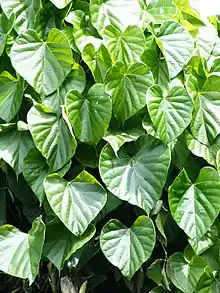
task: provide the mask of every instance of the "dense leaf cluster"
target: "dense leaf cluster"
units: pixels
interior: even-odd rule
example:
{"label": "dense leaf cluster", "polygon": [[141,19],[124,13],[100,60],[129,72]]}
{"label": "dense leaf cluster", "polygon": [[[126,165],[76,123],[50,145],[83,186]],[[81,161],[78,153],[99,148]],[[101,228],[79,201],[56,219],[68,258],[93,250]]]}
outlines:
{"label": "dense leaf cluster", "polygon": [[[0,219],[0,256],[1,286],[4,292],[48,292],[50,286],[53,292],[118,292],[156,293],[175,292],[220,293],[220,224],[219,220],[220,200],[220,60],[219,20],[216,16],[205,18],[191,7],[188,0],[21,0],[1,0],[0,31]],[[29,284],[19,279],[29,279]]]}

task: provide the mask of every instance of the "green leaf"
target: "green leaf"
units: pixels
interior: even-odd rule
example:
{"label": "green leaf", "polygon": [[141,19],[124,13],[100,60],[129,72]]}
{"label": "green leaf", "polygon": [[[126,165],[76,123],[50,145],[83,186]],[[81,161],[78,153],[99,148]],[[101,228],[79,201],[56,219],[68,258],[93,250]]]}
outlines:
{"label": "green leaf", "polygon": [[140,58],[144,51],[145,45],[145,38],[143,33],[141,29],[136,26],[129,26],[122,32],[117,30],[114,26],[110,25],[105,28],[104,33],[104,40],[113,62],[121,61],[127,66],[128,66],[135,62],[139,62]]}
{"label": "green leaf", "polygon": [[16,129],[14,125],[12,125],[12,129],[9,124],[7,131],[0,132],[0,158],[1,158],[11,166],[14,170],[17,176],[22,172],[23,168],[23,162],[24,158],[29,150],[33,147],[33,142],[30,135],[28,131],[20,131]]}
{"label": "green leaf", "polygon": [[161,140],[166,144],[170,142],[176,138],[181,135],[181,134],[189,124],[191,120],[192,116],[193,107],[191,99],[188,94],[185,88],[176,86],[169,91],[167,96],[164,96],[161,88],[157,85],[154,85],[148,89],[147,98],[147,104],[150,116],[153,123]]}
{"label": "green leaf", "polygon": [[158,286],[154,288],[148,293],[165,293],[169,291],[166,290],[161,286]]}
{"label": "green leaf", "polygon": [[167,272],[168,276],[174,285],[182,291],[186,293],[193,293],[200,278],[204,271],[205,266],[205,262],[203,260],[200,256],[194,256],[189,263],[184,257],[182,253],[174,253],[169,259],[167,263]]}
{"label": "green leaf", "polygon": [[186,143],[189,150],[195,155],[204,159],[211,165],[216,166],[216,153],[212,147],[209,147],[201,143],[197,140],[187,131],[186,131],[185,135],[186,139]]}
{"label": "green leaf", "polygon": [[149,113],[145,114],[145,115],[142,122],[143,128],[146,130],[147,134],[148,134],[155,137],[155,138],[159,139],[159,136],[157,135],[155,127],[153,123],[150,118]]}
{"label": "green leaf", "polygon": [[71,1],[72,0],[50,0],[57,8],[62,9],[66,7]]}
{"label": "green leaf", "polygon": [[82,177],[77,177],[76,179],[69,182],[63,179],[57,174],[52,174],[47,177],[44,182],[44,186],[47,198],[52,208],[55,213],[69,230],[76,236],[82,235],[86,230],[88,226],[91,222],[98,214],[104,206],[106,202],[107,198],[107,194],[103,189],[91,175],[87,173],[87,175]]}
{"label": "green leaf", "polygon": [[212,26],[211,25],[207,27],[206,26],[200,27],[198,29],[198,33],[196,39],[196,48],[198,51],[200,56],[206,58],[204,59],[208,59],[214,47],[216,39],[217,39],[217,33],[216,29]]}
{"label": "green leaf", "polygon": [[201,238],[197,241],[189,238],[188,241],[191,246],[196,254],[201,254],[212,246],[217,241],[218,233],[218,229],[216,225],[214,224],[206,233],[206,234],[201,237],[203,238]]}
{"label": "green leaf", "polygon": [[31,285],[35,278],[38,273],[39,264],[41,257],[44,242],[45,232],[45,226],[40,217],[36,218],[32,225],[32,229],[27,234],[20,231],[16,228],[10,225],[5,225],[0,227],[0,251],[1,255],[0,262],[0,270],[4,272],[13,276],[25,279],[28,278]]}
{"label": "green leaf", "polygon": [[[192,96],[195,108],[191,124],[191,130],[193,135],[196,139],[202,143],[207,145],[211,144],[216,137],[220,132],[220,102],[219,98],[220,84],[220,77],[216,76],[210,76],[203,84],[202,88],[198,88],[198,93],[194,92]],[[192,91],[192,86],[197,87],[197,81],[191,78],[193,76],[190,76],[187,84],[188,92]]]}
{"label": "green leaf", "polygon": [[91,20],[94,26],[102,36],[104,30],[106,26],[111,25],[120,30],[124,30],[130,25],[138,25],[141,20],[140,18],[141,14],[141,8],[138,2],[133,0],[119,0],[121,1],[108,0],[104,1],[100,0],[90,0],[90,6]]}
{"label": "green leaf", "polygon": [[170,162],[170,152],[168,148],[164,146],[156,139],[150,136],[146,135],[140,137],[135,143],[125,144],[118,152],[118,157],[108,143],[103,149],[100,158],[99,170],[103,181],[106,185],[109,191],[121,199],[138,206],[144,210],[149,214],[150,210],[152,210],[158,200],[161,196],[163,186],[164,186]]}
{"label": "green leaf", "polygon": [[215,243],[215,244],[210,247],[212,248],[210,248],[203,253],[202,253],[201,257],[205,260],[206,264],[210,267],[212,271],[219,271],[220,269],[220,240],[218,239]]}
{"label": "green leaf", "polygon": [[69,92],[66,96],[66,104],[67,114],[70,122],[73,127],[76,137],[81,141],[93,145],[97,145],[107,129],[111,118],[112,108],[112,103],[110,98],[105,92],[104,85],[100,84],[96,84],[91,87],[86,96],[82,95],[78,92],[73,90]]}
{"label": "green leaf", "polygon": [[23,168],[23,175],[25,179],[33,191],[40,202],[41,205],[43,201],[45,196],[43,182],[46,177],[49,173],[49,167],[45,159],[38,150],[39,149],[33,148],[27,154],[24,159]]}
{"label": "green leaf", "polygon": [[220,290],[220,280],[219,278],[215,278],[210,268],[208,267],[206,267],[204,272],[199,281],[196,288],[196,293],[218,293]]}
{"label": "green leaf", "polygon": [[161,0],[152,0],[147,7],[147,12],[151,14],[153,17],[156,23],[163,23],[164,21],[174,17],[177,13],[177,9],[172,0],[165,0],[167,1]]}
{"label": "green leaf", "polygon": [[109,69],[105,77],[105,88],[107,93],[112,97],[113,105],[113,113],[118,120],[123,122],[138,112],[142,108],[146,105],[146,93],[148,88],[154,83],[152,75],[147,66],[142,63],[136,63],[130,66],[127,70],[122,62],[116,62],[114,66]]}
{"label": "green leaf", "polygon": [[65,104],[65,97],[67,93],[71,90],[75,90],[81,93],[84,91],[86,82],[86,78],[85,73],[83,69],[79,64],[75,63],[74,64],[72,68],[72,69],[60,87],[54,92],[48,96],[43,99],[42,102],[46,107],[50,109],[55,113],[59,115],[60,115],[62,111],[61,106]]}
{"label": "green leaf", "polygon": [[194,184],[190,180],[185,170],[181,171],[175,180],[170,188],[169,193],[169,202],[171,213],[173,217],[179,226],[189,237],[193,239],[198,240],[207,232],[214,222],[220,210],[220,204],[216,197],[217,191],[220,187],[220,178],[216,170],[210,167],[204,167],[200,172],[199,176]]}
{"label": "green leaf", "polygon": [[155,231],[153,223],[150,218],[144,216],[140,216],[129,229],[117,220],[111,220],[103,227],[100,238],[100,242],[101,248],[104,254],[109,261],[115,266],[119,268],[124,277],[130,280],[136,271],[140,268],[143,263],[149,259],[153,250],[155,243]]}
{"label": "green leaf", "polygon": [[175,77],[184,67],[190,59],[194,48],[194,42],[191,36],[187,30],[183,26],[176,22],[172,21],[165,21],[161,26],[156,41],[166,60],[169,72],[171,78]]}
{"label": "green leaf", "polygon": [[42,154],[46,159],[48,164],[50,167],[52,172],[56,171],[64,166],[70,159],[74,155],[76,147],[76,141],[70,132],[66,123],[63,118],[56,115],[52,113],[45,113],[42,109],[35,107],[31,108],[28,113],[27,118],[30,131],[34,140],[36,146]]}
{"label": "green leaf", "polygon": [[167,64],[164,62],[158,62],[158,64],[153,68],[152,72],[154,77],[155,83],[156,84],[160,86],[161,88],[165,89],[165,90],[169,88],[170,79]]}
{"label": "green leaf", "polygon": [[13,14],[8,19],[4,14],[1,14],[0,17],[0,55],[1,57],[3,53],[9,37],[9,35],[11,32],[13,28],[15,19]]}
{"label": "green leaf", "polygon": [[65,261],[69,259],[73,253],[74,253],[79,249],[84,246],[84,244],[88,242],[94,235],[96,230],[94,225],[91,224],[83,234],[79,237],[72,234],[59,220],[55,219],[47,224],[46,229],[46,234],[43,254],[56,266],[59,271],[63,268]]}
{"label": "green leaf", "polygon": [[30,29],[34,29],[35,20],[37,14],[41,8],[41,0],[12,0],[8,1],[2,0],[0,2],[2,10],[7,17],[8,18],[12,17],[13,13],[15,16],[15,23],[14,27],[17,33],[20,34],[24,32],[25,30]]}
{"label": "green leaf", "polygon": [[0,78],[0,117],[6,121],[6,122],[10,122],[14,117],[18,111],[21,105],[22,101],[24,86],[24,82],[22,78],[15,79],[11,74],[5,71],[1,73]]}
{"label": "green leaf", "polygon": [[112,63],[111,60],[109,53],[104,45],[102,43],[101,45],[97,51],[96,51],[94,46],[92,45],[94,44],[89,44],[84,47],[82,54],[82,57],[85,63],[87,64],[91,71],[96,82],[99,83],[103,83],[105,75],[107,71],[111,66]]}
{"label": "green leaf", "polygon": [[148,278],[152,279],[156,284],[161,285],[162,285],[162,269],[164,261],[162,259],[158,259],[150,265],[147,270],[147,274]]}
{"label": "green leaf", "polygon": [[116,155],[117,157],[117,153],[120,148],[123,144],[127,142],[131,142],[137,140],[140,136],[145,134],[144,129],[143,129],[141,124],[141,120],[139,116],[132,116],[132,117],[125,121],[122,127],[120,128],[117,127],[113,128],[109,128],[108,130],[105,134],[103,138],[106,141],[110,144]]}
{"label": "green leaf", "polygon": [[64,34],[57,29],[53,28],[49,33],[46,42],[41,41],[35,30],[27,30],[18,37],[14,43],[11,50],[11,61],[14,68],[39,94],[45,95],[49,95],[59,87],[65,79],[71,69],[73,61],[72,56],[72,52],[68,42]]}
{"label": "green leaf", "polygon": [[66,16],[66,21],[72,24],[73,26],[73,33],[75,40],[76,45],[80,52],[82,52],[85,46],[89,44],[93,44],[96,50],[98,49],[103,42],[103,41],[97,33],[97,31],[91,25],[85,14],[82,10],[74,10],[76,11],[71,11],[67,17]]}

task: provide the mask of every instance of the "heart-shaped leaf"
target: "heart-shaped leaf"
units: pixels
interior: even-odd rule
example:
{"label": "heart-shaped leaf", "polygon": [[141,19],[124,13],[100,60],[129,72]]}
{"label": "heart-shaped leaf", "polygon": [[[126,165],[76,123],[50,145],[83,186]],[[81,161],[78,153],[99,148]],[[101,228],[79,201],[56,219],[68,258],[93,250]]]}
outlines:
{"label": "heart-shaped leaf", "polygon": [[106,257],[114,266],[118,267],[121,272],[123,276],[130,280],[136,271],[140,268],[143,263],[149,259],[153,250],[155,244],[156,236],[155,229],[153,223],[150,218],[144,216],[140,216],[134,223],[131,228],[128,228],[121,223],[117,220],[111,220],[103,227],[100,238],[100,242],[101,248],[103,252]]}
{"label": "heart-shaped leaf", "polygon": [[149,88],[147,95],[147,104],[150,116],[153,123],[161,140],[166,144],[170,142],[180,135],[185,129],[191,121],[192,116],[193,106],[191,99],[188,94],[185,88],[176,86],[171,89],[165,97],[161,88],[157,85],[153,85],[153,86]]}
{"label": "heart-shaped leaf", "polygon": [[169,259],[167,263],[167,272],[168,276],[174,285],[182,291],[186,293],[193,293],[200,278],[204,271],[204,269],[206,265],[203,259],[199,256],[194,256],[189,263],[185,258],[182,253],[174,253]]}
{"label": "heart-shaped leaf", "polygon": [[38,273],[39,263],[41,259],[45,235],[45,226],[40,217],[33,222],[32,227],[28,234],[24,233],[20,231],[16,228],[10,225],[5,225],[0,227],[0,270],[4,272],[13,276],[25,279],[28,278],[31,285],[35,278]]}
{"label": "heart-shaped leaf", "polygon": [[79,237],[72,234],[59,220],[56,219],[46,225],[46,234],[43,254],[56,266],[59,271],[61,270],[66,260],[68,260],[74,252],[75,252],[79,249],[93,237],[96,231],[95,226],[91,224],[83,234]]}
{"label": "heart-shaped leaf", "polygon": [[97,182],[95,178],[88,173],[84,172],[84,173],[80,175],[76,179],[69,182],[63,179],[57,174],[52,174],[47,177],[44,182],[44,186],[47,198],[51,207],[55,213],[69,230],[76,236],[82,235],[86,230],[88,226],[91,222],[98,214],[104,206],[107,200],[107,195],[105,191]]}
{"label": "heart-shaped leaf", "polygon": [[170,188],[169,193],[169,202],[171,213],[173,217],[177,223],[184,231],[189,237],[193,239],[198,240],[204,235],[214,222],[217,216],[220,211],[220,203],[217,196],[220,185],[220,178],[217,171],[210,167],[204,167],[201,171],[194,185],[189,178],[185,170],[182,170],[173,183]]}
{"label": "heart-shaped leaf", "polygon": [[39,94],[48,95],[55,91],[63,82],[70,71],[73,63],[72,52],[68,42],[64,34],[57,29],[53,28],[49,33],[46,42],[41,41],[35,30],[28,30],[21,34],[15,41],[11,50],[11,61],[14,68]]}
{"label": "heart-shaped leaf", "polygon": [[107,48],[111,56],[113,62],[117,61],[121,61],[127,66],[131,65],[132,63],[140,61],[140,58],[144,51],[145,45],[145,38],[143,33],[141,29],[136,26],[128,26],[123,33],[117,30],[114,26],[110,25],[105,28],[104,33],[104,39]]}
{"label": "heart-shaped leaf", "polygon": [[104,0],[106,1],[98,0],[90,0],[90,7],[91,19],[92,23],[96,28],[101,35],[103,35],[103,32],[106,26],[110,25],[110,24],[117,28],[117,29],[122,30],[126,29],[130,25],[138,25],[140,21],[141,12],[141,8],[138,2],[134,0],[122,0],[118,1],[112,0]]}
{"label": "heart-shaped leaf", "polygon": [[183,68],[187,64],[191,57],[194,47],[194,43],[193,39],[190,34],[183,26],[176,22],[168,20],[163,23],[160,28],[159,34],[156,40],[158,45],[160,48],[166,60],[168,66],[169,72],[171,78],[175,77]]}
{"label": "heart-shaped leaf", "polygon": [[82,95],[78,92],[73,90],[69,92],[66,96],[66,104],[67,114],[70,122],[73,127],[76,137],[81,141],[88,144],[97,145],[107,129],[111,118],[112,110],[112,103],[110,98],[105,92],[104,85],[100,84],[94,84],[90,89],[87,95]]}
{"label": "heart-shaped leaf", "polygon": [[[70,132],[66,123],[62,117],[59,117],[46,108],[44,108],[40,106],[32,107],[29,111],[27,117],[29,128],[37,148],[39,149],[42,154],[46,159],[48,164],[51,168],[51,172],[56,171],[64,166],[70,159],[74,155],[76,147],[76,141]],[[43,111],[47,110],[47,112]]]}
{"label": "heart-shaped leaf", "polygon": [[108,189],[115,195],[121,199],[138,206],[143,209],[148,213],[149,213],[161,196],[162,189],[165,183],[166,177],[170,163],[170,152],[168,148],[161,144],[159,140],[147,135],[143,135],[135,143],[125,144],[118,152],[117,156],[109,144],[104,147],[101,153],[99,167],[101,176]]}
{"label": "heart-shaped leaf", "polygon": [[113,112],[116,118],[121,121],[124,121],[138,112],[142,108],[146,105],[146,93],[148,88],[154,83],[152,74],[147,66],[142,63],[136,63],[130,66],[127,70],[122,62],[116,62],[114,66],[109,69],[105,77],[105,88],[107,93],[112,97],[113,105]]}

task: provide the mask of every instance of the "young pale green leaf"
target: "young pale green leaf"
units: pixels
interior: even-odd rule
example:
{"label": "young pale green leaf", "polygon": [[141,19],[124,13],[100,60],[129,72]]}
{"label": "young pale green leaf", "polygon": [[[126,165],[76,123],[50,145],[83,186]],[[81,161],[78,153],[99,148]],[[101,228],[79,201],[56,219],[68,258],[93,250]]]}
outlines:
{"label": "young pale green leaf", "polygon": [[55,91],[63,82],[70,71],[73,63],[72,52],[68,42],[64,34],[54,27],[49,33],[46,42],[41,41],[35,30],[27,30],[18,37],[14,43],[11,50],[11,61],[14,68],[39,94],[48,95]]}
{"label": "young pale green leaf", "polygon": [[59,117],[53,113],[49,113],[45,112],[40,108],[36,106],[31,108],[28,113],[27,118],[29,128],[36,146],[40,151],[45,158],[46,158],[47,162],[50,167],[52,172],[56,171],[64,166],[70,159],[74,155],[76,147],[76,140],[72,135],[66,123],[62,117]]}
{"label": "young pale green leaf", "polygon": [[220,76],[210,76],[205,82],[202,88],[194,100],[195,109],[192,120],[191,125],[191,129],[193,136],[197,139],[202,143],[207,145],[211,144],[216,137],[220,132],[220,102],[219,98],[220,86]]}
{"label": "young pale green leaf", "polygon": [[151,14],[153,17],[155,22],[161,24],[159,23],[163,23],[166,20],[168,20],[176,16],[177,12],[177,9],[172,0],[152,0],[147,7],[147,12]]}
{"label": "young pale green leaf", "polygon": [[187,30],[183,26],[176,22],[168,20],[170,21],[166,21],[161,25],[159,33],[156,40],[158,45],[164,56],[166,60],[169,72],[171,78],[175,77],[184,67],[190,59],[194,48],[194,43],[193,39]]}
{"label": "young pale green leaf", "polygon": [[72,69],[60,87],[54,92],[48,96],[44,98],[43,97],[42,103],[48,108],[58,115],[60,115],[62,111],[61,106],[65,104],[65,97],[69,90],[75,90],[81,93],[84,91],[86,82],[86,78],[85,73],[83,69],[79,64],[75,63],[74,64],[72,68]]}
{"label": "young pale green leaf", "polygon": [[142,63],[136,63],[130,66],[127,70],[122,62],[116,62],[114,66],[109,69],[105,77],[105,88],[107,93],[112,97],[113,105],[113,113],[118,120],[123,122],[138,112],[142,108],[146,105],[146,93],[148,88],[154,83],[152,74],[147,66]]}
{"label": "young pale green leaf", "polygon": [[49,173],[49,167],[45,159],[38,150],[37,148],[32,148],[27,154],[24,159],[23,166],[23,175],[25,179],[33,191],[40,202],[41,205],[43,201],[45,196],[45,194],[43,184],[43,182],[46,177]]}
{"label": "young pale green leaf", "polygon": [[117,220],[111,220],[103,227],[100,238],[100,242],[101,248],[104,254],[109,261],[115,266],[119,268],[124,277],[130,280],[135,273],[141,266],[144,262],[148,260],[152,253],[155,244],[156,238],[155,228],[151,219],[145,216],[140,216],[129,229]]}
{"label": "young pale green leaf", "polygon": [[28,152],[34,145],[29,132],[27,131],[19,131],[19,130],[15,128],[15,125],[11,125],[11,127],[9,123],[9,125],[5,130],[5,131],[0,132],[0,158],[1,158],[11,166],[14,170],[17,176],[22,172],[23,168],[23,162],[24,158]]}
{"label": "young pale green leaf", "polygon": [[71,1],[72,0],[50,0],[58,9],[62,9],[66,7]]}
{"label": "young pale green leaf", "polygon": [[174,4],[175,4],[179,11],[186,13],[186,14],[194,17],[197,21],[198,23],[198,19],[199,20],[200,25],[204,25],[201,19],[200,20],[200,16],[198,12],[199,11],[196,11],[194,7],[191,6],[191,3],[196,3],[196,1],[184,0],[174,0]]}
{"label": "young pale green leaf", "polygon": [[144,51],[145,47],[145,39],[144,35],[142,31],[139,27],[135,26],[129,26],[122,32],[117,30],[114,26],[110,25],[105,28],[104,33],[104,40],[113,62],[122,61],[127,67],[133,63],[140,61],[140,58]]}
{"label": "young pale green leaf", "polygon": [[79,237],[72,234],[59,220],[55,219],[47,224],[46,229],[46,234],[44,247],[43,254],[56,266],[59,271],[63,268],[65,261],[69,259],[73,253],[75,253],[79,249],[84,246],[84,244],[88,242],[94,235],[96,230],[93,224],[89,225],[86,231]]}
{"label": "young pale green leaf", "polygon": [[193,106],[191,99],[188,94],[185,88],[176,86],[171,89],[166,96],[163,95],[163,91],[159,85],[154,85],[148,89],[148,90],[146,99],[149,113],[152,121],[154,125],[161,140],[166,144],[167,144],[176,138],[181,135],[181,134],[189,124],[191,121],[192,116]]}
{"label": "young pale green leaf", "polygon": [[169,190],[169,204],[172,215],[176,222],[179,226],[189,237],[195,240],[199,240],[208,230],[211,227],[220,211],[220,203],[217,198],[217,191],[220,187],[220,178],[216,170],[210,167],[204,167],[201,171],[198,178],[194,184],[191,182],[185,170],[181,171],[171,186]]}
{"label": "young pale green leaf", "polygon": [[16,115],[21,105],[22,101],[24,86],[24,82],[22,78],[15,79],[9,72],[3,71],[0,75],[0,117],[7,122],[10,122],[15,115]]}
{"label": "young pale green leaf", "polygon": [[14,27],[18,34],[22,34],[25,30],[30,29],[34,29],[34,25],[37,13],[38,13],[41,8],[42,4],[41,5],[41,0],[12,0],[8,1],[2,0],[0,1],[1,7],[5,15],[9,18],[14,14],[15,16],[15,23]]}
{"label": "young pale green leaf", "polygon": [[96,82],[99,83],[103,83],[105,75],[107,71],[111,66],[112,64],[111,59],[109,53],[104,45],[102,43],[101,45],[97,51],[96,51],[94,46],[92,44],[88,44],[83,50],[82,55],[83,61],[87,64],[91,71]]}
{"label": "young pale green leaf", "polygon": [[145,134],[144,129],[143,129],[141,124],[141,120],[139,116],[132,116],[130,119],[126,120],[121,128],[115,127],[117,128],[109,128],[108,130],[105,134],[103,138],[106,141],[110,144],[116,155],[117,157],[117,153],[120,148],[123,144],[127,142],[131,142],[137,140],[140,136]]}
{"label": "young pale green leaf", "polygon": [[38,273],[39,264],[41,257],[44,242],[45,234],[45,226],[40,217],[36,218],[32,225],[32,229],[27,234],[20,231],[16,228],[10,225],[5,225],[0,227],[0,251],[1,255],[0,262],[0,270],[4,272],[13,276],[25,279],[28,278],[31,285],[35,278]]}
{"label": "young pale green leaf", "polygon": [[82,176],[76,178],[76,179],[69,182],[61,178],[58,174],[54,174],[50,175],[46,178],[44,182],[44,186],[47,198],[51,207],[55,213],[64,224],[74,235],[78,236],[84,233],[91,222],[98,214],[101,211],[105,204],[107,199],[107,195],[104,189],[97,182],[93,176],[87,173],[87,175],[82,174]]}
{"label": "young pale green leaf", "polygon": [[197,285],[196,289],[196,293],[218,293],[220,290],[220,280],[218,276],[215,277],[212,271],[209,267],[206,267],[203,274],[200,279]]}
{"label": "young pale green leaf", "polygon": [[70,122],[73,127],[76,137],[81,141],[88,144],[95,145],[99,142],[102,137],[107,129],[111,118],[112,110],[112,102],[109,96],[105,92],[104,85],[100,84],[96,84],[91,87],[86,96],[82,95],[78,92],[74,90],[69,92],[66,96],[66,103],[67,114]]}
{"label": "young pale green leaf", "polygon": [[107,25],[112,25],[116,28],[123,31],[125,29],[130,25],[138,25],[142,19],[140,19],[141,13],[141,8],[138,1],[132,0],[121,0],[117,1],[113,0],[108,0],[104,1],[100,0],[90,0],[90,7],[91,19],[92,23],[96,28],[100,34],[100,35],[104,35],[103,31]]}
{"label": "young pale green leaf", "polygon": [[185,258],[182,253],[174,253],[169,259],[167,263],[167,273],[169,278],[175,286],[185,293],[193,293],[195,290],[198,282],[203,273],[206,266],[206,265],[203,259],[199,256],[194,256],[189,263]]}
{"label": "young pale green leaf", "polygon": [[121,199],[138,206],[148,213],[153,209],[158,199],[161,197],[162,189],[165,183],[168,170],[170,163],[170,153],[169,148],[162,145],[159,140],[147,135],[140,137],[136,142],[131,145],[129,150],[129,144],[124,145],[118,152],[117,156],[109,144],[107,144],[103,149],[100,158],[99,170],[103,181],[112,193]]}

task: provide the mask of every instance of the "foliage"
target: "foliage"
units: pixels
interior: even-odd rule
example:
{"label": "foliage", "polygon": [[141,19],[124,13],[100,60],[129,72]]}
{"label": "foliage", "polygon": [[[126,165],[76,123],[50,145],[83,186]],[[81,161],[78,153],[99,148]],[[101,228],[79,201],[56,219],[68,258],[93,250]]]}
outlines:
{"label": "foliage", "polygon": [[110,292],[163,293],[167,292],[204,293],[218,293],[220,289],[220,199],[220,57],[219,18],[215,16],[206,18],[191,7],[188,0],[22,0],[1,0],[0,25],[0,269],[1,292],[50,292],[57,293]]}

